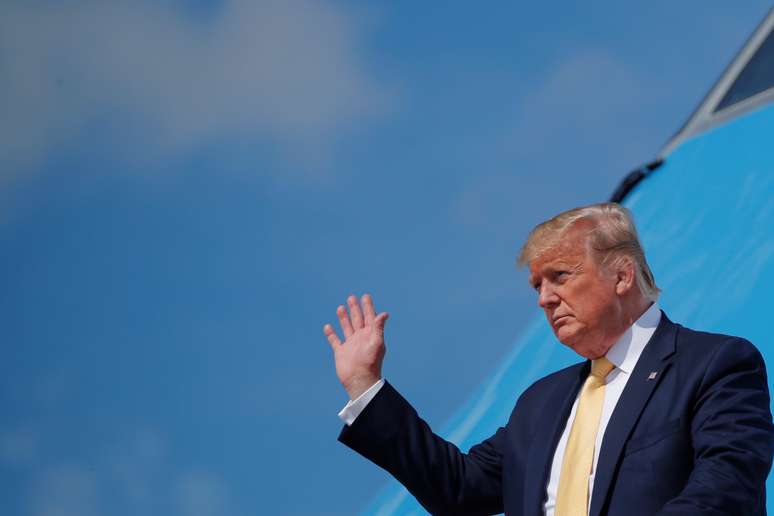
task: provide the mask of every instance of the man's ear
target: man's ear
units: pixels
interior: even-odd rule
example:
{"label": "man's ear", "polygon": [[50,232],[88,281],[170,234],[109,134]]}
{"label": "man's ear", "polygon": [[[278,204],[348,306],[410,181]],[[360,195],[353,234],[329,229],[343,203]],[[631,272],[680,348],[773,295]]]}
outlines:
{"label": "man's ear", "polygon": [[628,256],[623,256],[617,261],[619,262],[616,267],[616,294],[620,296],[624,295],[630,291],[634,285],[635,277],[634,261]]}

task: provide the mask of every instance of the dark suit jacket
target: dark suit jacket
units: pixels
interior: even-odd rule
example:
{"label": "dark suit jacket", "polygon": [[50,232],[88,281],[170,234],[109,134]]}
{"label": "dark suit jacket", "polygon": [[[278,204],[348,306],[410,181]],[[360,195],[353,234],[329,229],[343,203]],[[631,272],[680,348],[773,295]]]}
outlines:
{"label": "dark suit jacket", "polygon": [[[662,313],[661,322],[636,364],[608,424],[600,450],[590,512],[591,516],[612,515],[765,515],[765,481],[771,465],[774,443],[765,365],[759,352],[748,341],[735,337],[697,332],[673,323]],[[574,401],[590,367],[588,360],[552,374],[534,383],[520,397],[505,427],[464,454],[454,445],[435,435],[411,406],[392,386],[387,383],[353,423],[343,429],[338,439],[392,474],[433,514],[476,514],[541,515],[553,455]]]}

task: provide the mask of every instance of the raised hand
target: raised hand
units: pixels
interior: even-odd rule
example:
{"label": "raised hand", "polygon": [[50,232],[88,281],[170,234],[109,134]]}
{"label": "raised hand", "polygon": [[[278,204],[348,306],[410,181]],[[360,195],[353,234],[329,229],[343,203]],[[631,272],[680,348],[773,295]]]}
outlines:
{"label": "raised hand", "polygon": [[365,294],[360,301],[353,295],[348,297],[349,314],[344,306],[339,306],[336,311],[345,340],[342,342],[330,324],[326,324],[323,330],[333,351],[337,376],[353,401],[381,378],[381,369],[386,349],[384,341],[384,327],[389,315],[386,311],[376,315],[371,295]]}

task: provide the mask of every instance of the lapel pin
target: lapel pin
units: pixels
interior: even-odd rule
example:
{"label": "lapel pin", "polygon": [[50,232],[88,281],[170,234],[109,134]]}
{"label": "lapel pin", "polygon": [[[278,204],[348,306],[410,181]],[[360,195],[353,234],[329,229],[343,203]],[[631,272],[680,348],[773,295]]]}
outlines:
{"label": "lapel pin", "polygon": [[657,376],[658,372],[656,371],[654,371],[650,373],[648,377],[648,380],[654,380]]}

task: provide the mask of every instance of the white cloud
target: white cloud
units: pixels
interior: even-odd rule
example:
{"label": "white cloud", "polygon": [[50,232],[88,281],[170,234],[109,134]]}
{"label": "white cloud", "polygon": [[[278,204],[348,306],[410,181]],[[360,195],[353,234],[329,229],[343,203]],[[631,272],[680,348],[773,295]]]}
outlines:
{"label": "white cloud", "polygon": [[[35,454],[35,464],[20,473],[24,488],[24,513],[33,516],[94,516],[98,514],[162,514],[173,516],[232,516],[240,512],[235,505],[230,487],[217,472],[210,468],[173,464],[168,453],[168,442],[154,428],[143,426],[134,428],[127,428],[124,437],[116,440],[108,447],[101,446],[97,454],[99,458],[91,463],[54,461],[39,453]],[[29,441],[33,436],[36,450],[39,436],[46,437],[45,433],[27,431],[0,434],[0,444],[17,443],[10,458],[16,458],[19,441]],[[7,463],[9,457],[0,456]]]}
{"label": "white cloud", "polygon": [[[547,151],[555,153],[557,149],[566,148],[581,142],[599,146],[613,140],[619,142],[618,133],[636,124],[635,120],[641,120],[648,105],[655,101],[652,95],[648,96],[636,70],[604,49],[586,49],[577,51],[558,64],[534,89],[519,102],[518,124],[512,136],[521,151],[530,155],[546,156]],[[615,148],[607,152],[619,152]]]}
{"label": "white cloud", "polygon": [[4,2],[0,12],[0,128],[0,180],[8,180],[8,170],[30,168],[52,150],[69,144],[89,130],[123,142],[117,147],[128,154],[178,152],[207,141],[239,140],[277,143],[297,156],[307,149],[323,149],[342,126],[382,113],[391,100],[385,90],[365,73],[359,49],[361,37],[355,20],[336,5],[309,0],[262,1],[230,0],[205,17],[167,3],[85,0],[77,2]]}
{"label": "white cloud", "polygon": [[106,455],[106,470],[101,473],[100,478],[107,480],[115,487],[116,496],[129,514],[148,514],[159,497],[159,492],[165,492],[164,479],[171,475],[167,462],[167,445],[158,433],[150,427],[132,428],[126,438],[113,447]]}
{"label": "white cloud", "polygon": [[222,516],[231,514],[229,507],[227,489],[223,482],[212,473],[204,470],[196,471],[191,470],[182,474],[178,481],[177,492],[179,512],[182,516]]}
{"label": "white cloud", "polygon": [[39,452],[39,436],[32,428],[21,427],[8,431],[0,432],[0,462],[10,465],[20,467],[30,466],[37,460]]}
{"label": "white cloud", "polygon": [[[618,180],[633,168],[650,158],[655,150],[653,134],[648,125],[647,113],[656,106],[662,93],[649,90],[639,70],[630,66],[607,49],[577,49],[547,71],[546,76],[534,78],[534,86],[514,103],[514,127],[503,136],[500,146],[504,167],[487,174],[478,174],[460,194],[452,208],[453,216],[460,222],[475,229],[496,231],[502,224],[528,214],[535,223],[585,198],[589,202],[602,200],[613,190]],[[515,209],[521,212],[514,216]]]}
{"label": "white cloud", "polygon": [[83,467],[68,465],[49,467],[40,473],[35,482],[30,503],[32,509],[30,513],[34,516],[90,516],[98,514],[97,485],[95,475]]}

